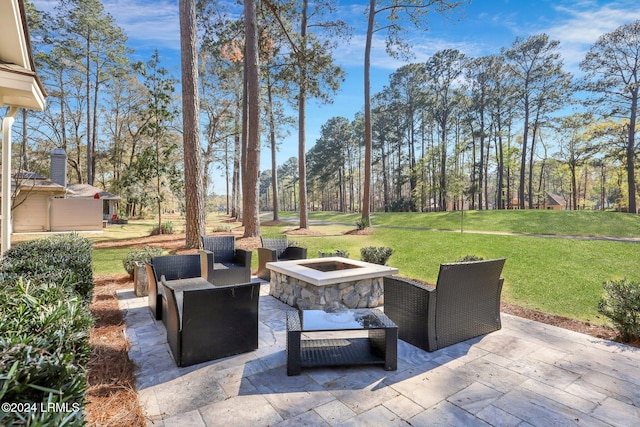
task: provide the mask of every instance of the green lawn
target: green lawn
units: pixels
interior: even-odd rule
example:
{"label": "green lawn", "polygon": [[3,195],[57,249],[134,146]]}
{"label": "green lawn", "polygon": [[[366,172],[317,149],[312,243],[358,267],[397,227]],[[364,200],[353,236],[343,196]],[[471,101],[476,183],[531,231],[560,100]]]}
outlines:
{"label": "green lawn", "polygon": [[[631,215],[614,212],[588,211],[515,210],[485,210],[481,211],[418,213],[414,212],[382,213],[371,214],[373,227],[393,227],[397,226],[460,231],[462,226],[463,230],[510,232],[530,234],[627,237],[640,237],[640,215]],[[320,212],[311,212],[309,218],[313,220],[330,221],[354,224],[360,219],[360,214],[347,214]],[[294,212],[284,216],[298,217]]]}
{"label": "green lawn", "polygon": [[[354,228],[359,215],[327,212],[312,212],[309,219],[333,223],[321,225],[312,224],[311,229],[320,232],[322,236],[289,236],[290,239],[308,248],[309,257],[317,256],[318,250],[339,249],[349,251],[350,258],[359,259],[361,246],[389,246],[395,250],[388,264],[399,269],[400,275],[435,282],[440,262],[453,262],[465,255],[478,255],[486,258],[503,257],[507,259],[503,273],[505,280],[503,300],[510,303],[580,320],[606,324],[609,320],[598,315],[597,304],[603,292],[602,282],[623,277],[640,282],[640,243],[599,240],[588,240],[519,235],[477,234],[470,230],[565,236],[579,235],[590,236],[640,237],[640,216],[607,212],[533,211],[470,211],[464,213],[464,233],[460,233],[461,212],[431,213],[375,213],[372,217],[374,228],[370,235],[352,235],[343,233]],[[94,251],[94,267],[96,272],[124,272],[121,262],[127,249],[99,249]],[[262,226],[261,231],[264,236],[277,236],[298,226],[296,222],[275,226]],[[297,213],[281,213],[282,218],[297,218]],[[208,230],[217,226],[213,217],[208,224]],[[257,253],[254,251],[253,264],[257,267]],[[270,220],[270,213],[265,213],[262,220]]]}
{"label": "green lawn", "polygon": [[117,274],[126,273],[122,261],[130,249],[126,248],[102,248],[93,250],[93,268],[95,274]]}

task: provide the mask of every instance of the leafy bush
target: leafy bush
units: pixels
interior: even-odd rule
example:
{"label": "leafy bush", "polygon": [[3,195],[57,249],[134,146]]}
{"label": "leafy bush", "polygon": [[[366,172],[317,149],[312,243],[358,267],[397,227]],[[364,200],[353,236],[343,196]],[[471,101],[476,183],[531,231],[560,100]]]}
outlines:
{"label": "leafy bush", "polygon": [[389,208],[389,212],[416,212],[417,208],[415,202],[409,198],[402,197],[390,203]]}
{"label": "leafy bush", "polygon": [[[86,372],[84,367],[88,361],[91,349],[88,342],[88,335],[93,319],[83,299],[69,287],[47,282],[41,282],[37,279],[27,281],[20,277],[11,277],[0,280],[0,389],[0,400],[4,402],[27,403],[31,405],[30,410],[17,412],[0,412],[0,425],[16,425],[23,424],[52,426],[63,425],[83,425],[82,410],[86,386]],[[57,405],[58,410],[46,411],[47,405]]]}
{"label": "leafy bush", "polygon": [[481,257],[476,255],[470,254],[471,255],[466,255],[456,261],[457,262],[466,262],[477,261],[481,261],[484,259]]}
{"label": "leafy bush", "polygon": [[88,239],[73,234],[26,242],[15,246],[6,252],[0,264],[0,401],[24,404],[21,411],[0,412],[0,425],[36,425],[40,426],[83,425],[84,393],[87,387],[85,366],[88,362],[91,349],[88,337],[93,318],[87,307],[94,287],[91,254],[92,245]]}
{"label": "leafy bush", "polygon": [[319,250],[319,257],[340,257],[349,258],[349,252],[345,250],[337,249],[321,249],[323,250]]}
{"label": "leafy bush", "polygon": [[215,224],[212,230],[212,232],[224,232],[229,233],[232,231],[231,226],[227,225],[219,224]]}
{"label": "leafy bush", "polygon": [[123,260],[123,265],[128,274],[132,279],[134,276],[134,271],[136,262],[150,262],[151,258],[162,255],[162,248],[145,247],[143,248],[132,249],[128,252]]}
{"label": "leafy bush", "polygon": [[357,230],[363,230],[369,227],[370,225],[370,224],[369,220],[365,219],[361,219],[356,222],[356,226]]}
{"label": "leafy bush", "polygon": [[616,326],[621,339],[625,342],[628,342],[640,338],[640,283],[630,281],[625,278],[617,281],[608,281],[602,284],[606,294],[600,301],[598,307],[598,311],[610,319]]}
{"label": "leafy bush", "polygon": [[87,302],[90,301],[94,285],[92,263],[92,244],[90,240],[74,233],[66,235],[59,235],[48,238],[29,241],[21,243],[9,249],[5,254],[0,265],[3,275],[20,276],[45,282],[69,286]]}
{"label": "leafy bush", "polygon": [[172,222],[161,223],[160,227],[157,226],[152,229],[151,233],[152,237],[153,235],[174,234],[174,227]]}
{"label": "leafy bush", "polygon": [[381,265],[385,265],[390,257],[394,251],[391,247],[378,247],[368,246],[360,249],[361,256],[361,260],[367,262],[373,263]]}

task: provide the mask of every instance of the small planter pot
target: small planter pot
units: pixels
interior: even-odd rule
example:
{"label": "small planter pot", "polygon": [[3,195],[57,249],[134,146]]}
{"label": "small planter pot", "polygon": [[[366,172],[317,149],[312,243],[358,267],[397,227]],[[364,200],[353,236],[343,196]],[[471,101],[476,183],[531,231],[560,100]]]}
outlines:
{"label": "small planter pot", "polygon": [[135,295],[139,297],[144,296],[148,296],[148,282],[147,271],[144,263],[140,262],[136,262],[134,270],[134,291]]}

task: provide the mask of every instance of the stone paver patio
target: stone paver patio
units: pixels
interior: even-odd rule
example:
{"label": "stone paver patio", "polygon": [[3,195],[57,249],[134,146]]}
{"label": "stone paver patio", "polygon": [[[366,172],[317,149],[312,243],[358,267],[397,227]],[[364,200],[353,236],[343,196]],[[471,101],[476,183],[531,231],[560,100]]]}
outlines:
{"label": "stone paver patio", "polygon": [[285,311],[293,309],[268,295],[268,285],[262,285],[259,306],[259,350],[185,368],[176,367],[170,353],[163,324],[152,317],[145,297],[136,297],[132,291],[119,291],[120,307],[126,311],[127,335],[132,345],[129,356],[139,366],[137,385],[139,399],[152,426],[459,426],[625,426],[640,425],[640,350],[529,320],[502,313],[503,328],[499,331],[431,353],[425,352],[402,341],[398,341],[398,371],[386,372],[380,366],[341,368],[303,369],[301,376],[287,377],[285,363]]}

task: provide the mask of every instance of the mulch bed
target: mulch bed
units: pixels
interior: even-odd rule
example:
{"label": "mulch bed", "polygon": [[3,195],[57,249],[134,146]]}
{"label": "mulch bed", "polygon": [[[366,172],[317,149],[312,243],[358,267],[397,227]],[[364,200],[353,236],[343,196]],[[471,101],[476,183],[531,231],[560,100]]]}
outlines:
{"label": "mulch bed", "polygon": [[[511,314],[520,317],[551,325],[611,341],[619,341],[618,335],[615,329],[601,325],[584,322],[560,316],[547,314],[542,312],[513,305],[501,302],[501,312]],[[624,344],[640,348],[640,341],[635,341]]]}
{"label": "mulch bed", "polygon": [[142,426],[146,425],[143,411],[138,401],[135,385],[136,378],[134,372],[135,366],[128,356],[129,344],[124,333],[124,313],[119,309],[116,291],[120,289],[133,289],[133,282],[126,273],[121,275],[95,276],[96,285],[90,309],[96,322],[90,332],[90,342],[92,349],[87,371],[88,388],[85,394],[86,401],[85,416],[88,425],[105,426]]}

